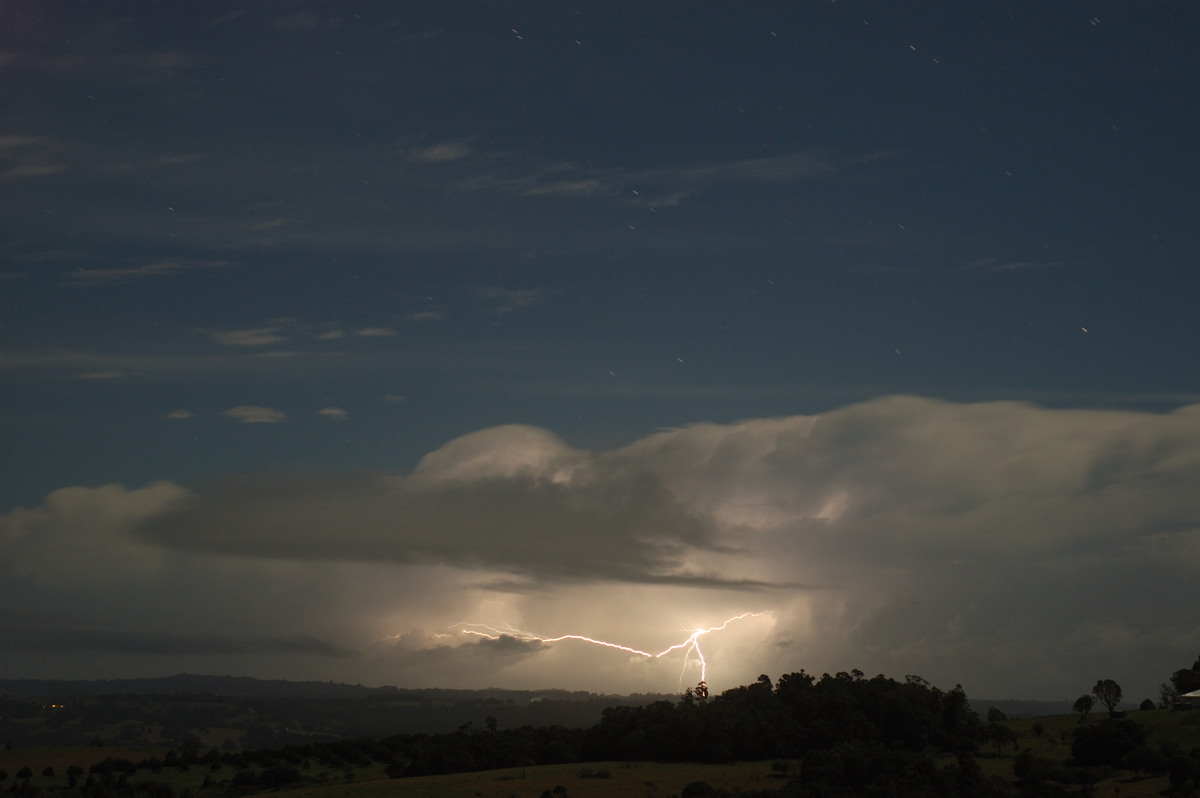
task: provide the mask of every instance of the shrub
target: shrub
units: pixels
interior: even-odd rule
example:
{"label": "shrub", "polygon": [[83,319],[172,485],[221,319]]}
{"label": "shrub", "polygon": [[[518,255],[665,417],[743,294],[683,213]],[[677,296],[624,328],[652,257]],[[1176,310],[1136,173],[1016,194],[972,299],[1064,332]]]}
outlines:
{"label": "shrub", "polygon": [[696,781],[685,785],[680,794],[680,798],[700,798],[711,795],[715,792],[714,788],[710,785],[703,781]]}
{"label": "shrub", "polygon": [[1071,751],[1075,763],[1082,766],[1097,765],[1117,766],[1130,753],[1144,744],[1146,737],[1145,729],[1139,724],[1129,719],[1110,720],[1076,729]]}

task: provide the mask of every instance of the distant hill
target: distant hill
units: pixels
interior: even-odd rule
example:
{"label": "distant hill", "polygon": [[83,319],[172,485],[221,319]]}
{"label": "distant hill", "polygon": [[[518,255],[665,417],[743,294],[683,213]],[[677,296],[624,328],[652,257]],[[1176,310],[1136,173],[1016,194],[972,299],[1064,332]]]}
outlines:
{"label": "distant hill", "polygon": [[372,692],[381,689],[330,682],[293,682],[282,680],[262,680],[248,677],[178,674],[169,677],[102,680],[68,680],[0,679],[0,693],[15,697],[49,697],[135,695],[205,694],[231,696],[286,698],[365,698]]}
{"label": "distant hill", "polygon": [[[62,680],[0,679],[0,694],[18,698],[42,698],[72,696],[153,695],[190,694],[253,698],[326,699],[372,699],[406,698],[460,702],[494,699],[519,703],[533,701],[594,701],[598,699],[612,699],[614,704],[647,704],[659,700],[677,700],[677,695],[656,693],[625,695],[551,689],[533,691],[501,689],[400,688],[388,685],[377,687],[332,682],[271,680],[223,675],[177,674],[169,677],[107,680]],[[990,707],[996,707],[1010,717],[1032,717],[1072,714],[1072,700],[1048,701],[1012,699],[973,699],[969,700],[974,710],[984,717]]]}
{"label": "distant hill", "polygon": [[[368,687],[358,684],[310,681],[265,680],[247,677],[183,674],[168,677],[102,680],[66,680],[0,679],[0,694],[18,698],[41,698],[79,696],[154,695],[190,694],[253,698],[323,699],[418,698],[433,700],[466,701],[493,698],[518,702],[551,698],[557,701],[592,701],[607,695],[586,692],[551,689],[534,691],[491,688],[478,690],[437,688],[403,689],[392,686]],[[678,698],[661,694],[647,694],[643,696],[610,696],[620,704],[633,697],[646,703],[665,698]]]}
{"label": "distant hill", "polygon": [[328,682],[294,682],[243,677],[180,674],[162,678],[77,681],[0,679],[0,741],[17,741],[24,745],[82,745],[97,741],[134,745],[171,745],[194,739],[207,746],[262,748],[323,740],[410,733],[447,733],[469,724],[479,728],[494,722],[498,728],[558,726],[581,729],[597,723],[604,709],[615,706],[640,706],[660,700],[678,701],[678,695],[653,694],[625,696],[561,690],[449,689],[402,689],[392,686],[369,687]]}
{"label": "distant hill", "polygon": [[1069,715],[1073,713],[1073,701],[1068,700],[1054,701],[1046,701],[1007,699],[994,700],[976,699],[969,699],[970,705],[982,718],[986,718],[988,709],[994,706],[1010,718],[1035,717],[1041,717],[1059,715]]}

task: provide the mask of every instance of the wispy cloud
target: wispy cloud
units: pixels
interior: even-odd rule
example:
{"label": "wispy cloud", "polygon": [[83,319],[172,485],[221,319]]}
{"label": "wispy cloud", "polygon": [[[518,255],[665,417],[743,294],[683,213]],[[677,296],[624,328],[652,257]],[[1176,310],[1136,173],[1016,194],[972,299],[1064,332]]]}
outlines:
{"label": "wispy cloud", "polygon": [[988,257],[976,259],[968,262],[961,267],[964,271],[1008,272],[1040,270],[1059,268],[1064,264],[1057,261],[1033,261],[1009,260]]}
{"label": "wispy cloud", "polygon": [[765,183],[781,183],[798,181],[831,174],[837,171],[837,167],[833,161],[821,154],[814,152],[799,152],[770,157],[739,160],[721,163],[687,165],[634,172],[630,174],[631,179],[653,183],[659,182],[698,187],[712,186],[740,182]]}
{"label": "wispy cloud", "polygon": [[230,264],[226,261],[206,261],[187,259],[166,259],[142,264],[136,266],[93,269],[79,269],[62,273],[60,285],[74,287],[91,287],[124,283],[141,280],[177,275],[194,270],[225,267]]}
{"label": "wispy cloud", "polygon": [[252,347],[267,346],[285,342],[289,340],[289,336],[283,333],[289,328],[286,323],[280,322],[260,327],[232,330],[225,330],[209,331],[213,340],[222,345]]}
{"label": "wispy cloud", "polygon": [[8,134],[6,135],[0,135],[0,152],[5,152],[10,150],[32,146],[39,146],[53,140],[43,136],[35,136],[15,134]]}
{"label": "wispy cloud", "polygon": [[550,195],[570,197],[579,196],[592,196],[612,193],[613,187],[612,182],[596,178],[561,180],[529,187],[524,193],[531,196]]}
{"label": "wispy cloud", "polygon": [[476,173],[462,176],[456,184],[460,190],[501,192],[523,196],[537,196],[571,198],[606,198],[610,200],[661,207],[677,205],[691,195],[703,190],[733,183],[778,184],[806,180],[835,174],[842,165],[821,152],[791,153],[777,156],[712,163],[696,163],[650,169],[632,170],[614,167],[608,169],[565,162],[532,165],[499,157],[489,159],[487,168]]}
{"label": "wispy cloud", "polygon": [[287,420],[287,414],[277,409],[268,407],[249,405],[243,405],[229,409],[222,414],[247,424],[258,423],[279,423]]}
{"label": "wispy cloud", "polygon": [[490,304],[489,311],[494,314],[504,314],[539,305],[550,292],[546,289],[509,289],[497,287],[478,287],[475,292],[479,298],[486,303]]}
{"label": "wispy cloud", "polygon": [[193,412],[185,408],[181,408],[172,411],[166,415],[167,418],[173,420],[185,420],[193,418],[194,416]]}
{"label": "wispy cloud", "polygon": [[336,421],[346,421],[349,417],[347,411],[339,407],[328,407],[317,410],[317,415]]}
{"label": "wispy cloud", "polygon": [[36,136],[16,134],[0,135],[0,181],[19,180],[55,175],[67,171],[68,165],[60,159],[65,146],[59,140],[46,136]]}
{"label": "wispy cloud", "polygon": [[68,167],[65,163],[31,163],[15,165],[0,171],[0,180],[15,180],[48,176],[62,173],[66,171]]}
{"label": "wispy cloud", "polygon": [[177,155],[163,155],[136,161],[118,161],[100,167],[101,171],[117,174],[130,172],[160,169],[164,167],[193,163],[200,160],[202,156],[196,152]]}
{"label": "wispy cloud", "polygon": [[104,380],[119,379],[128,377],[137,376],[139,372],[113,369],[114,370],[94,371],[88,371],[77,375],[77,379],[84,380]]}
{"label": "wispy cloud", "polygon": [[[287,342],[299,337],[306,337],[318,341],[337,341],[352,336],[358,338],[383,338],[394,337],[400,334],[394,328],[383,326],[362,327],[348,334],[338,326],[331,324],[309,324],[294,318],[271,319],[260,326],[228,330],[200,330],[218,343],[229,346],[248,347],[263,347]],[[276,352],[272,355],[286,354]]]}
{"label": "wispy cloud", "polygon": [[333,16],[320,17],[316,12],[309,10],[302,10],[276,19],[273,24],[274,29],[287,32],[311,31],[338,26],[341,22],[340,18]]}
{"label": "wispy cloud", "polygon": [[161,50],[85,53],[43,56],[27,52],[15,54],[15,62],[22,68],[46,73],[85,75],[90,78],[111,81],[121,80],[131,85],[161,85],[170,83],[186,72],[210,63],[212,59],[200,53],[176,49]]}
{"label": "wispy cloud", "polygon": [[414,150],[412,156],[416,161],[424,163],[443,163],[460,160],[472,155],[472,148],[464,142],[446,142]]}

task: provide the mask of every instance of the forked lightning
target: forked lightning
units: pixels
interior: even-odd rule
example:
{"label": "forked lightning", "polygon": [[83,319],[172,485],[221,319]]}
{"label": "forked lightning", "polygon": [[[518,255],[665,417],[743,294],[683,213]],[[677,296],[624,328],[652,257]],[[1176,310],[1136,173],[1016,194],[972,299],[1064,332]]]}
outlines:
{"label": "forked lightning", "polygon": [[568,634],[552,637],[541,635],[507,625],[498,627],[487,624],[463,622],[454,626],[460,633],[482,637],[494,640],[506,637],[529,642],[554,643],[571,640],[614,649],[649,659],[658,659],[677,651],[683,651],[683,664],[680,676],[681,682],[693,655],[700,666],[700,683],[707,683],[707,662],[700,644],[700,638],[709,633],[724,630],[729,624],[750,617],[758,617],[767,613],[763,611],[742,613],[727,619],[718,626],[691,630],[685,639],[669,646],[658,653],[654,653],[623,645],[576,634]]}

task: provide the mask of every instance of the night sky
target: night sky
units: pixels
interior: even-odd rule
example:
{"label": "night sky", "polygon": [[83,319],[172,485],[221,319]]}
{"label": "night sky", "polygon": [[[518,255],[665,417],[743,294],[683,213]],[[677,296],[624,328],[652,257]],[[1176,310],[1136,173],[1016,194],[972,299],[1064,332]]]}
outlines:
{"label": "night sky", "polygon": [[[795,670],[911,674],[982,697],[1071,698],[1112,677],[1138,702],[1200,652],[1200,107],[1197,2],[826,2],[512,2],[249,0],[182,3],[6,0],[0,21],[0,677],[108,678],[192,672],[417,686],[563,688],[611,692],[677,691],[705,676],[714,691]],[[659,658],[554,637],[573,633],[655,654],[742,613],[753,613]]]}

